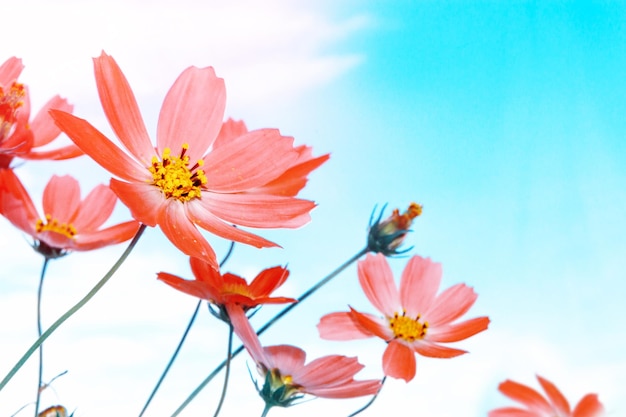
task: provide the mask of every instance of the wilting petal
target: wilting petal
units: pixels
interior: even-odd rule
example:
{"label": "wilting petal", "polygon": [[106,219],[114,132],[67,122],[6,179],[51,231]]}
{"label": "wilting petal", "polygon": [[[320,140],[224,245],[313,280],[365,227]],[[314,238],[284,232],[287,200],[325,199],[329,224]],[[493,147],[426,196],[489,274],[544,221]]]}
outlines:
{"label": "wilting petal", "polygon": [[372,304],[381,312],[387,316],[392,317],[400,305],[399,295],[393,278],[393,274],[383,254],[372,255],[368,254],[365,260],[358,262],[358,271],[359,281],[365,294]]}
{"label": "wilting petal", "polygon": [[[94,58],[94,69],[99,96],[104,110],[114,132],[127,149],[140,161],[143,166],[149,166],[155,153],[146,129],[134,95],[122,71],[112,57],[102,52],[99,58]],[[92,157],[92,153],[84,149],[81,145],[76,144]],[[106,165],[107,170],[112,171]]]}
{"label": "wilting petal", "polygon": [[409,317],[414,317],[427,311],[431,306],[434,300],[440,285],[442,273],[441,264],[433,262],[430,259],[414,256],[407,263],[402,273],[400,284],[400,295],[401,303]]}
{"label": "wilting petal", "polygon": [[407,382],[411,381],[414,377],[416,372],[416,364],[415,355],[413,351],[405,345],[393,339],[387,346],[383,355],[383,370],[385,375],[390,376],[394,378],[403,379]]}
{"label": "wilting petal", "polygon": [[187,153],[193,163],[202,158],[217,136],[221,128],[226,102],[226,93],[224,80],[216,76],[212,67],[202,68],[189,67],[181,74],[170,89],[165,98],[159,117],[157,129],[157,148],[162,152],[167,146],[174,152],[182,148],[183,143],[189,144]]}

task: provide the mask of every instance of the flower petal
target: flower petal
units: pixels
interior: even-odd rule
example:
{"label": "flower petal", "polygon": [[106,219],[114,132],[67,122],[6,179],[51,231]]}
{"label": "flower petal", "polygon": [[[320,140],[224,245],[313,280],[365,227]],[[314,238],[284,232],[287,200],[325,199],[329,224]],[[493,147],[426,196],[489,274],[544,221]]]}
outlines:
{"label": "flower petal", "polygon": [[0,191],[0,214],[4,215],[12,224],[24,232],[32,236],[36,236],[35,226],[36,222],[40,217],[28,193],[12,169],[0,169],[0,184],[4,189]]}
{"label": "flower petal", "polygon": [[289,275],[289,271],[284,267],[277,266],[277,267],[268,268],[260,272],[249,285],[249,291],[256,297],[267,296],[282,285],[287,279]]}
{"label": "flower petal", "polygon": [[440,326],[428,329],[427,340],[434,342],[447,343],[460,341],[470,337],[478,333],[487,329],[490,322],[489,317],[478,317],[459,323]]}
{"label": "flower petal", "polygon": [[368,254],[365,260],[358,262],[358,275],[361,286],[365,294],[370,301],[377,309],[388,317],[392,317],[400,306],[399,294],[395,284],[393,274],[389,265],[384,255],[380,254],[373,255]]}
{"label": "flower petal", "polygon": [[357,357],[348,357],[340,355],[330,355],[315,359],[305,366],[298,369],[292,376],[297,383],[307,388],[330,386],[338,385],[346,382],[352,380],[355,374],[362,370],[364,366],[358,362]]}
{"label": "flower petal", "polygon": [[4,62],[0,67],[0,85],[6,86],[17,79],[21,73],[24,67],[21,59],[15,57],[11,57]]}
{"label": "flower petal", "polygon": [[464,350],[447,347],[430,342],[426,340],[422,340],[413,343],[412,347],[414,351],[423,356],[435,358],[450,358],[459,356],[468,352]]}
{"label": "flower petal", "polygon": [[442,274],[441,264],[433,262],[429,259],[418,256],[413,256],[406,265],[402,273],[400,284],[400,294],[401,304],[406,311],[407,315],[411,317],[415,317],[419,314],[424,314],[431,306],[434,300],[440,285]]}
{"label": "flower petal", "polygon": [[552,408],[545,398],[535,390],[527,386],[511,380],[506,380],[500,384],[498,388],[500,392],[509,398],[522,404],[528,407],[531,411],[544,413],[548,414],[552,412]]}
{"label": "flower petal", "polygon": [[576,406],[573,412],[572,417],[600,417],[604,415],[605,411],[603,405],[599,402],[597,394],[588,394],[584,396]]}
{"label": "flower petal", "polygon": [[267,368],[273,368],[271,358],[262,347],[256,333],[253,329],[241,306],[227,304],[226,307],[227,312],[234,331],[248,351],[250,355],[257,364],[263,365]]}
{"label": "flower petal", "polygon": [[538,413],[513,407],[506,407],[493,410],[488,413],[488,417],[543,417]]}
{"label": "flower petal", "polygon": [[312,395],[323,398],[338,398],[336,399],[359,397],[359,396],[372,395],[376,394],[381,389],[381,384],[379,380],[363,380],[361,381],[351,381],[339,386],[325,387],[321,386],[310,389],[307,387],[306,392]]}
{"label": "flower petal", "polygon": [[314,202],[307,200],[269,195],[202,193],[202,206],[218,217],[233,224],[259,228],[296,228],[302,226],[310,221],[309,213],[315,206]]}
{"label": "flower petal", "polygon": [[213,150],[221,146],[226,145],[232,140],[248,132],[247,128],[244,121],[240,120],[236,121],[231,118],[222,123],[222,125],[218,135],[213,144]]}
{"label": "flower petal", "polygon": [[570,406],[567,400],[559,390],[553,383],[537,374],[537,378],[544,391],[547,395],[550,402],[554,407],[559,415],[565,415],[569,416],[571,412]]}
{"label": "flower petal", "polygon": [[204,159],[204,169],[207,179],[206,188],[211,191],[225,193],[245,192],[247,190],[262,186],[282,175],[296,160],[298,155],[293,146],[293,138],[282,136],[277,129],[262,129],[252,131],[231,140],[228,144],[212,150]]}
{"label": "flower petal", "polygon": [[448,288],[437,297],[431,307],[428,311],[423,312],[423,318],[429,322],[430,326],[434,327],[451,322],[458,318],[468,311],[477,299],[477,295],[472,288],[462,284],[458,284]]}
{"label": "flower petal", "polygon": [[76,117],[68,113],[56,110],[50,110],[50,114],[59,127],[79,148],[112,174],[128,181],[138,181],[143,182],[152,180],[152,176],[146,168],[140,165],[126,154],[95,128],[85,120]]}
{"label": "flower petal", "polygon": [[372,315],[361,313],[350,307],[350,314],[353,320],[357,322],[358,325],[382,339],[388,341],[394,338],[395,336],[389,325],[388,321],[385,319],[376,317]]}
{"label": "flower petal", "polygon": [[157,147],[161,153],[168,146],[173,153],[177,153],[185,142],[189,145],[187,153],[192,164],[203,157],[217,136],[222,126],[226,100],[226,91],[223,79],[217,77],[212,67],[203,68],[189,67],[181,73],[166,95],[159,117],[157,129]]}
{"label": "flower petal", "polygon": [[77,235],[75,238],[75,243],[71,246],[73,250],[82,251],[97,249],[106,246],[123,242],[131,239],[138,231],[140,224],[135,221],[129,221],[111,227],[96,231]]}
{"label": "flower petal", "polygon": [[208,231],[225,239],[235,241],[254,246],[259,248],[264,247],[277,247],[278,245],[259,236],[243,230],[232,225],[226,223],[214,215],[204,207],[201,200],[192,200],[186,207],[187,212],[192,221],[200,227]]}
{"label": "flower petal", "polygon": [[127,183],[111,178],[110,183],[110,188],[130,211],[132,216],[138,221],[149,226],[154,227],[159,221],[159,214],[166,202],[162,193],[158,188],[146,183]]}
{"label": "flower petal", "polygon": [[329,340],[348,340],[366,338],[374,336],[374,334],[366,329],[353,319],[350,313],[346,312],[336,312],[323,316],[317,326],[321,338]]}
{"label": "flower petal", "polygon": [[70,113],[73,111],[73,105],[69,104],[66,99],[56,95],[47,102],[37,114],[30,124],[30,128],[32,129],[34,136],[33,146],[37,147],[45,145],[51,142],[60,135],[61,131],[55,124],[48,112],[51,109],[55,109]]}
{"label": "flower petal", "polygon": [[51,215],[52,219],[67,224],[71,223],[81,203],[80,194],[80,189],[78,181],[69,175],[61,176],[53,175],[46,186],[43,193],[43,208],[45,216]]}
{"label": "flower petal", "polygon": [[215,293],[212,287],[203,282],[195,280],[196,281],[186,280],[175,275],[163,272],[159,272],[157,275],[157,279],[180,291],[192,296],[212,302],[216,301]]}
{"label": "flower petal", "polygon": [[269,361],[267,364],[270,369],[278,369],[282,375],[293,375],[300,372],[305,363],[306,357],[305,351],[297,347],[289,345],[277,345],[275,346],[269,346],[264,348],[265,355],[268,357]]}
{"label": "flower petal", "polygon": [[85,153],[79,148],[73,144],[67,146],[56,149],[45,151],[34,151],[32,150],[24,155],[20,155],[21,158],[31,160],[65,160],[81,156]]}
{"label": "flower petal", "polygon": [[385,375],[390,376],[394,378],[403,379],[407,382],[411,381],[414,377],[416,372],[416,361],[414,352],[404,344],[393,339],[387,346],[383,355],[383,371]]}
{"label": "flower petal", "polygon": [[114,132],[127,149],[140,161],[143,166],[149,166],[155,152],[146,129],[135,98],[128,82],[118,65],[112,57],[102,52],[99,58],[94,58],[94,71],[100,99],[105,113]]}
{"label": "flower petal", "polygon": [[74,227],[82,233],[98,229],[112,214],[116,203],[118,199],[115,193],[107,185],[98,185],[88,194],[82,202],[77,210],[77,215],[71,220]]}
{"label": "flower petal", "polygon": [[216,258],[215,253],[210,245],[186,215],[185,207],[178,201],[173,201],[167,200],[164,206],[164,209],[160,211],[159,216],[158,223],[164,233],[173,244],[181,251],[189,256],[200,258],[209,263],[217,268],[218,264]]}

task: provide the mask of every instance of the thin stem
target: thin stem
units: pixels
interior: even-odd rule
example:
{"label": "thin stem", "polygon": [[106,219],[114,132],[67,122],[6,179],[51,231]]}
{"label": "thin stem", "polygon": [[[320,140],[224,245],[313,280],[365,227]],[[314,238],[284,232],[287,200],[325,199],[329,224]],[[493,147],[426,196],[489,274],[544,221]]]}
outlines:
{"label": "thin stem", "polygon": [[94,287],[89,293],[74,306],[60,317],[60,318],[47,329],[27,351],[0,383],[0,392],[34,352],[54,331],[70,317],[80,309],[104,286],[126,259],[133,249],[147,226],[141,224],[135,236],[127,248],[118,260],[109,271]]}
{"label": "thin stem", "polygon": [[381,385],[379,389],[376,393],[370,400],[370,401],[361,408],[348,416],[349,417],[353,417],[359,414],[370,406],[371,406],[378,396],[379,395],[386,380],[386,375],[381,381]]}
{"label": "thin stem", "polygon": [[225,378],[221,396],[219,401],[218,406],[214,414],[214,417],[218,416],[224,402],[226,394],[229,378],[230,368],[232,356],[231,353],[232,349],[233,337],[233,328],[232,324],[228,323],[229,327],[229,331],[228,346],[226,362]]}
{"label": "thin stem", "polygon": [[[370,251],[369,247],[365,247],[336,269],[313,286],[299,297],[297,303],[291,304],[282,310],[256,332],[258,336],[263,333],[277,321],[311,295],[318,290],[354,262]],[[187,398],[172,415],[172,417],[178,416],[182,411],[199,393],[226,365],[226,361],[224,361],[214,369],[209,375]],[[233,351],[231,358],[235,358],[245,347],[241,344],[237,349]]]}
{"label": "thin stem", "polygon": [[261,417],[266,417],[268,413],[272,406],[267,403],[266,404],[262,413]]}
{"label": "thin stem", "polygon": [[[41,307],[42,293],[43,283],[48,263],[50,258],[44,256],[44,261],[41,272],[40,277],[37,295],[37,322],[38,338],[42,336],[41,315]],[[36,398],[35,407],[35,417],[38,417],[42,383],[43,359],[43,343],[39,347],[38,385],[37,386]]]}
{"label": "thin stem", "polygon": [[[156,394],[174,362],[176,359],[197,316],[203,300],[199,299],[198,302],[186,328],[174,352],[147,400],[138,417],[142,417]],[[231,241],[229,248],[223,259],[219,264],[220,268],[225,264],[232,254],[236,242]]]}

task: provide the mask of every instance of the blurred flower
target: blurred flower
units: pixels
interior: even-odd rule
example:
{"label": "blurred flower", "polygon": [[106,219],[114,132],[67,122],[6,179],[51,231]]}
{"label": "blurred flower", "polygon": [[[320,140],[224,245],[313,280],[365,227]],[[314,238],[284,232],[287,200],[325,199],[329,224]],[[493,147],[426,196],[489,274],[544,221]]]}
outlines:
{"label": "blurred flower", "polygon": [[365,294],[372,304],[384,314],[383,318],[359,312],[351,308],[349,312],[332,313],[323,317],[317,327],[323,339],[346,340],[378,336],[388,343],[383,356],[383,368],[385,375],[410,381],[415,375],[416,363],[414,352],[427,357],[450,358],[467,352],[438,344],[460,341],[488,328],[489,317],[480,317],[457,323],[451,323],[468,311],[477,298],[477,294],[464,284],[458,284],[447,289],[437,296],[442,274],[441,265],[419,256],[411,257],[402,274],[399,291],[396,287],[391,269],[383,254],[368,256],[358,263],[359,280]]}
{"label": "blurred flower", "polygon": [[53,406],[46,409],[42,411],[38,414],[38,417],[68,417],[67,409],[64,407],[59,405],[57,406]]}
{"label": "blurred flower", "polygon": [[125,241],[133,237],[139,228],[138,221],[129,221],[104,229],[99,229],[112,213],[117,199],[114,193],[106,186],[100,185],[93,189],[85,199],[81,201],[79,183],[70,176],[53,176],[46,186],[43,195],[44,218],[40,217],[27,191],[11,169],[0,169],[0,181],[3,185],[0,194],[0,214],[4,215],[12,224],[35,239],[34,248],[46,257],[51,258],[62,256],[71,250],[84,251],[95,249]]}
{"label": "blurred flower", "polygon": [[[50,112],[56,122],[80,148],[106,169],[123,180],[111,179],[111,188],[130,209],[135,219],[149,226],[159,226],[172,243],[187,255],[203,259],[217,268],[214,251],[196,227],[200,227],[226,239],[261,247],[278,246],[272,242],[234,226],[238,225],[261,228],[296,228],[310,221],[309,211],[315,206],[313,202],[265,192],[254,192],[278,179],[297,163],[300,155],[293,145],[293,138],[281,136],[277,129],[262,129],[231,137],[219,146],[211,148],[222,127],[226,96],[223,80],[215,75],[213,68],[187,68],[177,79],[165,98],[158,121],[156,149],[151,142],[143,122],[133,93],[125,77],[112,57],[103,54],[94,60],[96,80],[103,108],[114,131],[131,156],[120,149],[86,121],[60,111]],[[300,175],[294,171],[289,177]]]}
{"label": "blurred flower", "polygon": [[414,219],[422,213],[422,206],[413,202],[404,213],[400,214],[399,209],[395,209],[390,217],[381,222],[384,209],[380,212],[378,219],[374,222],[370,221],[368,236],[368,249],[373,252],[380,253],[386,256],[401,254],[410,250],[411,248],[401,251],[396,250],[403,242],[411,226]]}
{"label": "blurred flower", "polygon": [[569,403],[557,387],[551,382],[537,375],[538,380],[547,397],[542,396],[539,392],[525,385],[509,380],[507,380],[500,384],[498,388],[503,394],[513,400],[523,404],[525,408],[508,407],[496,409],[489,412],[488,417],[599,417],[604,415],[604,409],[596,394],[587,394],[582,398],[572,411]]}
{"label": "blurred flower", "polygon": [[53,150],[41,151],[34,150],[50,143],[61,133],[48,114],[48,110],[55,109],[71,112],[73,108],[66,100],[57,95],[50,99],[38,113],[33,120],[29,122],[30,112],[30,104],[28,88],[23,84],[16,81],[24,67],[20,59],[11,57],[0,66],[0,168],[8,168],[15,156],[25,159],[49,159],[58,160],[71,158],[82,155],[82,151],[73,144]]}
{"label": "blurred flower", "polygon": [[380,388],[381,384],[379,380],[354,380],[354,375],[360,371],[364,366],[358,362],[357,358],[338,355],[330,355],[318,358],[305,365],[306,353],[301,349],[295,346],[285,345],[262,347],[258,338],[243,311],[239,306],[228,306],[228,310],[235,332],[241,340],[257,365],[258,371],[264,379],[263,386],[257,389],[266,403],[266,409],[275,406],[286,407],[291,405],[306,394],[327,398],[349,398],[376,394]]}
{"label": "blurred flower", "polygon": [[217,316],[227,322],[228,318],[225,308],[226,305],[239,305],[244,311],[262,304],[275,304],[296,302],[294,298],[280,297],[270,297],[271,293],[283,284],[289,275],[289,271],[285,268],[277,266],[263,270],[248,284],[244,278],[230,273],[221,274],[209,264],[197,258],[190,258],[190,265],[196,280],[186,280],[172,274],[161,272],[157,274],[158,279],[178,290],[188,294],[208,301],[216,306],[220,310]]}

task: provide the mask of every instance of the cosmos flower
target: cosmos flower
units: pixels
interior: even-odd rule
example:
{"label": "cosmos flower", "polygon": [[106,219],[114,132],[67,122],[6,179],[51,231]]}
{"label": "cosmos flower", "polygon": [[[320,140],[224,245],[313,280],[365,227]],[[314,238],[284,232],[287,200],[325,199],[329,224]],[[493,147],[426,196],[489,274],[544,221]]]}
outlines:
{"label": "cosmos flower", "polygon": [[477,298],[477,294],[464,284],[458,284],[449,288],[437,296],[442,274],[441,265],[419,256],[411,257],[402,274],[399,291],[396,286],[391,269],[384,255],[380,253],[375,255],[368,255],[365,260],[358,262],[359,280],[365,294],[372,304],[382,313],[383,317],[359,312],[352,308],[347,312],[332,313],[322,317],[318,326],[321,338],[335,340],[346,340],[376,336],[388,343],[383,356],[383,370],[385,375],[410,381],[415,375],[416,369],[415,353],[428,357],[451,358],[467,352],[439,344],[460,341],[487,329],[490,320],[486,317],[480,317],[457,323],[452,323],[467,312]]}
{"label": "cosmos flower", "polygon": [[400,214],[399,209],[394,209],[391,216],[381,221],[384,208],[381,211],[377,220],[373,222],[370,219],[370,224],[368,232],[368,250],[377,253],[381,253],[387,256],[392,256],[408,252],[411,248],[398,251],[398,247],[404,242],[406,236],[409,231],[414,219],[422,214],[422,206],[413,202],[409,206],[405,212]]}
{"label": "cosmos flower", "polygon": [[266,403],[266,409],[275,406],[288,407],[305,394],[326,398],[349,398],[376,394],[380,388],[381,384],[379,380],[354,380],[354,376],[364,367],[355,357],[348,357],[340,355],[330,355],[318,358],[306,364],[306,352],[299,348],[289,345],[282,345],[262,347],[258,338],[243,311],[239,306],[229,306],[228,310],[234,330],[256,363],[258,371],[264,380],[262,387],[257,390]]}
{"label": "cosmos flower", "polygon": [[111,215],[117,199],[114,193],[105,185],[96,186],[81,202],[79,183],[70,176],[53,176],[46,186],[43,195],[43,204],[44,218],[40,217],[27,191],[11,169],[0,169],[0,182],[2,186],[0,193],[0,214],[4,215],[12,224],[35,239],[34,248],[48,258],[60,257],[69,251],[85,251],[95,249],[129,240],[135,235],[139,227],[139,222],[130,221],[106,228],[100,228]]}
{"label": "cosmos flower", "polygon": [[525,385],[509,380],[502,382],[498,388],[503,394],[513,400],[523,404],[525,408],[509,407],[496,409],[489,412],[488,417],[599,417],[604,415],[604,409],[596,394],[587,394],[577,404],[572,412],[569,403],[557,387],[551,382],[537,375],[537,379],[546,395],[545,397],[535,390]]}
{"label": "cosmos flower", "polygon": [[285,268],[277,266],[263,270],[248,284],[245,279],[236,275],[229,273],[222,274],[207,263],[197,258],[190,258],[190,265],[196,280],[186,280],[172,274],[161,272],[157,274],[158,279],[178,290],[188,294],[208,301],[218,307],[220,311],[219,317],[228,322],[225,306],[230,305],[238,305],[245,311],[262,304],[274,304],[295,302],[295,299],[286,297],[271,297],[272,292],[282,285],[289,275],[289,271]]}
{"label": "cosmos flower", "polygon": [[61,132],[47,113],[49,109],[56,109],[71,112],[73,108],[66,100],[57,95],[50,99],[37,114],[34,119],[29,121],[31,111],[28,88],[17,80],[24,67],[20,59],[12,56],[0,66],[0,168],[8,168],[15,157],[26,159],[47,159],[58,160],[71,158],[82,155],[82,151],[73,144],[53,150],[45,150],[37,149],[52,142]]}
{"label": "cosmos flower", "polygon": [[172,243],[189,256],[203,259],[217,268],[214,250],[199,231],[197,226],[226,239],[260,247],[270,247],[276,244],[233,225],[261,228],[294,228],[302,226],[310,220],[309,211],[316,205],[310,201],[267,192],[256,192],[287,173],[289,179],[302,176],[297,172],[288,173],[296,164],[301,155],[293,146],[293,138],[281,136],[277,129],[261,129],[225,138],[219,146],[212,147],[222,127],[226,96],[224,83],[211,68],[188,67],[177,79],[166,96],[158,120],[156,146],[151,142],[143,122],[133,93],[125,77],[112,57],[103,53],[94,60],[97,86],[105,113],[115,133],[130,155],[122,150],[86,121],[60,111],[51,112],[58,126],[87,154],[121,180],[111,178],[111,188],[129,208],[135,219],[149,226],[159,226]]}

